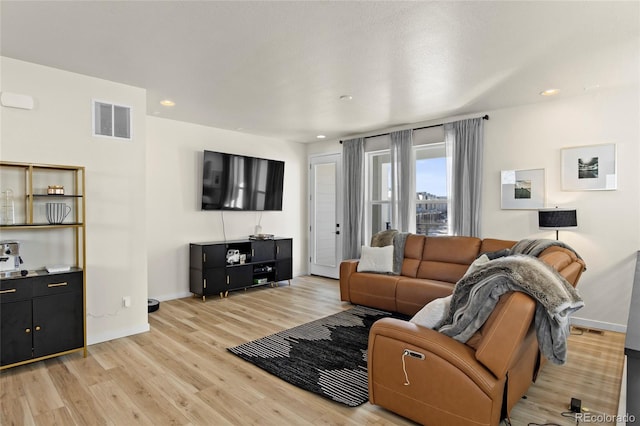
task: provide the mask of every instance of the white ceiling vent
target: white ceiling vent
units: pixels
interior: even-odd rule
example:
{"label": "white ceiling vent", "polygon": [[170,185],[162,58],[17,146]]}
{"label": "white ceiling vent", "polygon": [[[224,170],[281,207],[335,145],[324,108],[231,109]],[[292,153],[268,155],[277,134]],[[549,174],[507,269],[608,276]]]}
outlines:
{"label": "white ceiling vent", "polygon": [[107,137],[130,140],[131,138],[131,107],[119,105],[103,101],[93,100],[93,136]]}

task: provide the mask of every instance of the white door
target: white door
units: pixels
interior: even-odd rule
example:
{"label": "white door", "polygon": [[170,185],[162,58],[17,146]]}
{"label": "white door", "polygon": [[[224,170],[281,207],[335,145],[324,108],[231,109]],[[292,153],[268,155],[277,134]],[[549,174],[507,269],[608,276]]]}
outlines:
{"label": "white door", "polygon": [[339,266],[342,259],[342,234],[341,230],[342,216],[342,184],[341,155],[337,154],[310,157],[309,192],[310,196],[309,203],[310,242],[309,249],[309,273],[332,278],[339,278]]}

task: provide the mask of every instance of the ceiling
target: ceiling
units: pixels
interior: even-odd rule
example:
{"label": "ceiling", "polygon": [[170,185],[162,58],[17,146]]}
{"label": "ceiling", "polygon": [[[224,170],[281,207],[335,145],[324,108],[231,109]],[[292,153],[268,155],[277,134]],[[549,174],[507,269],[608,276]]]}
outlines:
{"label": "ceiling", "polygon": [[[331,139],[393,127],[550,100],[539,95],[543,89],[558,88],[560,98],[621,85],[639,84],[640,2],[580,1],[559,2],[445,1],[404,2],[338,1],[253,2],[238,1],[1,1],[0,6],[1,55],[147,89],[147,114],[156,116],[298,142],[313,142],[320,133]],[[173,108],[160,106],[162,98],[175,101]],[[352,100],[340,100],[343,95],[350,95]]]}

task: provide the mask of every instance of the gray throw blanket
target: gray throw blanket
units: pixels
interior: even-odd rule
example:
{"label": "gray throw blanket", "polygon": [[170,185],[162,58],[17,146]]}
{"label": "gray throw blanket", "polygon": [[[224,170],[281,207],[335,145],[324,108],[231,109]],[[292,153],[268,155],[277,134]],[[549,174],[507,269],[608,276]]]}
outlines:
{"label": "gray throw blanket", "polygon": [[509,291],[518,291],[526,293],[537,302],[534,321],[537,337],[542,354],[551,361],[557,364],[563,364],[566,360],[566,339],[569,333],[569,315],[582,307],[584,303],[574,288],[553,268],[534,257],[523,255],[515,255],[491,260],[479,258],[470,268],[469,272],[456,284],[448,313],[436,329],[444,334],[464,343],[481,327],[492,312],[501,296]]}
{"label": "gray throw blanket", "polygon": [[571,251],[580,259],[582,259],[578,253],[571,247],[561,241],[546,239],[524,239],[517,242],[511,249],[506,249],[512,254],[526,254],[538,257],[543,251],[552,246],[557,246],[562,247]]}
{"label": "gray throw blanket", "polygon": [[402,270],[403,263],[404,257],[404,252],[406,240],[410,233],[406,232],[398,232],[394,237],[393,241],[394,247],[394,252],[393,267],[394,275],[400,275]]}

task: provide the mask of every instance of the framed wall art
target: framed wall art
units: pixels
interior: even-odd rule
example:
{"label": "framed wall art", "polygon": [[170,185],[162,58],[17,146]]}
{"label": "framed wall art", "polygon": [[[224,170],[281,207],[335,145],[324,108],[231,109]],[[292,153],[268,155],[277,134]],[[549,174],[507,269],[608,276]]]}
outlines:
{"label": "framed wall art", "polygon": [[601,145],[582,146],[562,149],[561,153],[562,173],[562,189],[570,191],[591,190],[617,190],[616,148],[616,144],[603,144]]}
{"label": "framed wall art", "polygon": [[525,209],[536,210],[544,207],[545,199],[545,169],[533,169],[529,170],[507,170],[501,171],[501,209]]}

